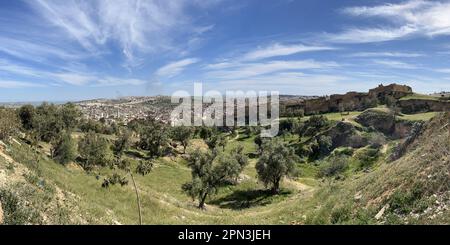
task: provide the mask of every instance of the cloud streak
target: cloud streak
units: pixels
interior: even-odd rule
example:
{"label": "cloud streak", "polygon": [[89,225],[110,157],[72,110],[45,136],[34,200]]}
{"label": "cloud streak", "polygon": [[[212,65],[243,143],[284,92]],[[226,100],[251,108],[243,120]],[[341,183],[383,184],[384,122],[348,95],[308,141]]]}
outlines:
{"label": "cloud streak", "polygon": [[359,53],[354,53],[347,56],[352,57],[401,57],[408,58],[423,57],[424,55],[425,54],[418,53],[414,53],[396,52],[357,52]]}
{"label": "cloud streak", "polygon": [[[104,49],[109,44],[113,44],[119,47],[122,54],[126,60],[126,66],[134,66],[142,63],[142,54],[152,53],[174,49],[174,40],[180,36],[191,36],[200,35],[204,32],[198,32],[199,28],[192,24],[185,11],[189,6],[201,4],[194,2],[182,0],[178,1],[142,1],[138,0],[120,1],[99,0],[95,1],[77,1],[73,0],[63,1],[50,1],[38,0],[26,2],[53,27],[65,34],[87,51],[94,53]],[[209,25],[208,29],[213,28]]]}
{"label": "cloud streak", "polygon": [[349,16],[364,18],[379,18],[391,24],[382,27],[372,28],[352,28],[343,32],[334,34],[328,34],[324,36],[331,42],[344,43],[361,43],[382,42],[396,40],[413,36],[425,36],[430,37],[443,35],[448,36],[450,33],[450,3],[446,2],[415,0],[408,1],[396,4],[385,4],[371,7],[365,6],[345,8],[341,12]]}
{"label": "cloud streak", "polygon": [[158,76],[165,77],[173,77],[177,75],[183,71],[186,67],[199,61],[199,59],[195,58],[189,58],[170,63],[160,68],[156,71],[156,75]]}
{"label": "cloud streak", "polygon": [[373,62],[378,65],[386,66],[387,67],[397,69],[415,69],[419,68],[415,65],[403,62],[392,60],[374,60]]}
{"label": "cloud streak", "polygon": [[9,89],[26,88],[41,87],[45,87],[45,85],[34,83],[19,81],[4,80],[0,80],[0,88]]}
{"label": "cloud streak", "polygon": [[242,60],[247,61],[251,61],[269,58],[273,57],[286,56],[304,52],[322,51],[327,50],[332,50],[336,48],[324,46],[307,46],[302,44],[290,45],[285,45],[278,43],[272,45],[254,50],[247,53],[243,56]]}
{"label": "cloud streak", "polygon": [[313,60],[296,60],[292,61],[273,61],[258,63],[226,63],[226,65],[220,65],[224,63],[220,63],[215,65],[207,67],[214,71],[207,72],[206,76],[211,79],[223,80],[226,79],[236,79],[249,78],[266,74],[285,71],[296,71],[316,69],[322,69],[335,68],[339,66],[336,62],[320,62]]}
{"label": "cloud streak", "polygon": [[[99,74],[88,73],[71,69],[66,69],[62,68],[61,71],[46,71],[23,65],[12,63],[7,60],[0,59],[0,74],[13,75],[18,75],[24,79],[31,79],[40,81],[40,83],[29,83],[17,82],[16,88],[29,87],[33,84],[36,86],[45,86],[45,82],[49,80],[53,82],[51,86],[58,86],[62,84],[68,84],[76,86],[109,86],[132,85],[139,85],[147,83],[144,80],[131,78],[125,78],[110,76],[106,76]],[[13,83],[10,81],[3,86],[9,85],[13,88]]]}

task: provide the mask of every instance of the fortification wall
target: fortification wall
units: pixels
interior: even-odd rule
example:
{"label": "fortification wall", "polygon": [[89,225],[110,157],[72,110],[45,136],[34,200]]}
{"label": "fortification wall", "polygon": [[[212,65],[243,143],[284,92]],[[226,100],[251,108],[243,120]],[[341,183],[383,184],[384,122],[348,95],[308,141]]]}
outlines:
{"label": "fortification wall", "polygon": [[397,102],[397,104],[401,109],[403,113],[417,113],[421,112],[440,111],[450,111],[450,102],[446,101],[432,100],[414,99],[411,99],[407,100],[401,100]]}
{"label": "fortification wall", "polygon": [[[373,89],[370,89],[368,93],[353,92],[349,92],[345,94],[335,94],[328,97],[322,97],[303,101],[299,103],[286,105],[287,108],[303,109],[305,115],[308,115],[321,113],[336,112],[343,110],[347,111],[356,110],[362,110],[376,106],[377,102],[385,103],[387,95],[399,99],[413,93],[412,88],[405,85],[392,84],[385,86],[381,84],[377,87]],[[450,110],[450,102],[430,100],[405,100],[397,102],[399,107],[401,107],[403,112],[408,113]]]}

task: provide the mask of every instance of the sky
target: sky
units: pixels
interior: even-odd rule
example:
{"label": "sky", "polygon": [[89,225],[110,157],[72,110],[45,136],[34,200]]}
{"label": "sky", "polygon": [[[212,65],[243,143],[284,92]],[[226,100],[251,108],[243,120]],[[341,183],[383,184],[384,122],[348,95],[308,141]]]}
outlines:
{"label": "sky", "polygon": [[203,82],[203,90],[237,90],[278,91],[282,94],[313,95],[326,95],[351,91],[365,91],[380,84],[396,83],[410,85],[416,92],[429,93],[450,90],[450,0],[435,1],[407,0],[401,1],[325,0],[147,0],[116,1],[112,0],[20,0],[14,1],[0,0],[0,102],[37,101],[73,101],[97,98],[115,98],[125,96],[169,95],[178,90],[193,91],[193,82]]}

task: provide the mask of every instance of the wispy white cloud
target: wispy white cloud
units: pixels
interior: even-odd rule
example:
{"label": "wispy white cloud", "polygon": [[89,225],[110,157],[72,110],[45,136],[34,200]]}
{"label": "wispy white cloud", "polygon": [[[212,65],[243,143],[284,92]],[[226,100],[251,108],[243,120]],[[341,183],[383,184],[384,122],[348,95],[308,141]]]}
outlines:
{"label": "wispy white cloud", "polygon": [[102,87],[111,86],[132,85],[138,85],[147,84],[150,82],[139,79],[135,79],[112,77],[108,76],[110,77],[102,78],[98,78],[96,81],[98,82],[93,85],[94,86],[98,86]]}
{"label": "wispy white cloud", "polygon": [[414,53],[396,52],[357,52],[359,53],[354,53],[347,56],[352,57],[401,57],[408,58],[421,57],[426,55],[419,53]]}
{"label": "wispy white cloud", "polygon": [[26,66],[25,66],[11,62],[5,59],[0,59],[0,73],[15,74],[23,76],[32,77],[43,77],[47,74],[45,73],[47,72],[39,70]]}
{"label": "wispy white cloud", "polygon": [[336,48],[324,46],[308,46],[301,44],[289,45],[285,45],[278,43],[272,45],[265,47],[261,47],[255,50],[249,52],[243,55],[242,60],[248,61],[257,60],[274,57],[285,56],[291,55],[303,52],[321,51],[326,50],[332,50]]}
{"label": "wispy white cloud", "polygon": [[417,28],[413,26],[406,25],[398,28],[353,28],[340,33],[334,34],[325,34],[323,37],[329,41],[339,43],[365,43],[382,42],[394,40],[406,37],[406,36],[411,35],[417,32]]}
{"label": "wispy white cloud", "polygon": [[54,74],[49,74],[49,76],[56,80],[65,82],[66,83],[73,85],[85,85],[89,83],[94,82],[98,79],[98,77],[90,75],[81,74],[73,73],[52,73]]}
{"label": "wispy white cloud", "polygon": [[189,37],[199,35],[211,29],[212,25],[200,27],[195,26],[187,14],[186,9],[193,5],[203,7],[211,6],[199,3],[184,0],[176,1],[142,1],[138,0],[120,1],[99,0],[95,1],[77,1],[73,0],[63,1],[51,1],[37,0],[35,1],[27,1],[39,15],[43,17],[48,23],[57,28],[70,37],[85,49],[91,52],[96,52],[105,49],[108,44],[113,43],[119,46],[128,66],[133,66],[142,62],[142,54],[173,50],[175,45],[174,40],[181,36]]}
{"label": "wispy white cloud", "polygon": [[442,73],[450,73],[450,68],[444,68],[440,69],[435,69],[434,71]]}
{"label": "wispy white cloud", "polygon": [[[18,82],[16,88],[26,87],[26,85],[41,86],[45,86],[46,83],[51,82],[50,86],[59,86],[62,84],[68,84],[78,86],[86,85],[87,86],[108,86],[131,85],[139,85],[144,84],[147,82],[141,79],[106,76],[101,74],[89,73],[82,71],[77,71],[73,69],[65,69],[63,68],[59,71],[49,71],[38,69],[24,65],[12,63],[4,59],[0,59],[0,74],[15,75],[25,79],[30,78],[41,81],[41,83],[29,83]],[[7,84],[13,85],[10,80]]]}
{"label": "wispy white cloud", "polygon": [[26,82],[20,81],[2,80],[0,80],[0,88],[12,89],[15,88],[25,88],[40,87],[44,87],[46,86],[41,84],[35,83]]}
{"label": "wispy white cloud", "polygon": [[213,79],[236,79],[249,78],[266,74],[285,71],[297,71],[315,69],[321,69],[334,68],[340,66],[334,62],[321,62],[313,60],[295,60],[293,61],[272,61],[260,63],[221,63],[207,67],[213,70],[206,73],[206,77]]}
{"label": "wispy white cloud", "polygon": [[55,58],[63,60],[77,60],[88,57],[89,55],[78,50],[76,51],[71,51],[58,47],[38,41],[31,42],[31,41],[22,40],[14,39],[6,37],[0,37],[0,51],[9,55],[22,59],[42,62],[47,59],[55,59]]}
{"label": "wispy white cloud", "polygon": [[430,37],[440,35],[450,35],[450,2],[415,0],[411,0],[395,4],[386,4],[368,7],[369,6],[352,7],[343,9],[342,13],[352,16],[359,17],[375,17],[383,19],[391,23],[391,25],[385,25],[384,27],[368,28],[353,28],[337,34],[327,34],[326,36],[330,41],[346,43],[360,43],[381,42],[399,39],[414,36],[426,36]]}
{"label": "wispy white cloud", "polygon": [[420,0],[410,0],[412,1],[407,1],[396,4],[389,3],[381,5],[368,7],[368,6],[349,7],[342,10],[343,13],[356,16],[394,16],[400,13],[408,13],[410,12],[426,6],[428,3],[424,1]]}
{"label": "wispy white cloud", "polygon": [[156,75],[158,76],[165,77],[172,77],[177,75],[183,71],[186,67],[199,61],[199,59],[195,58],[188,58],[186,59],[185,59],[170,63],[160,68],[156,71]]}
{"label": "wispy white cloud", "polygon": [[283,94],[312,95],[321,95],[333,93],[336,93],[336,86],[339,86],[340,82],[348,81],[350,78],[338,75],[320,74],[307,74],[300,72],[279,72],[281,73],[245,78],[224,80],[216,81],[209,87],[207,83],[205,87],[213,89],[226,91],[227,90],[253,90],[260,91],[264,90],[269,91],[278,91]]}
{"label": "wispy white cloud", "polygon": [[399,61],[393,60],[374,60],[373,62],[378,65],[382,65],[390,68],[399,69],[415,69],[419,68],[415,65]]}

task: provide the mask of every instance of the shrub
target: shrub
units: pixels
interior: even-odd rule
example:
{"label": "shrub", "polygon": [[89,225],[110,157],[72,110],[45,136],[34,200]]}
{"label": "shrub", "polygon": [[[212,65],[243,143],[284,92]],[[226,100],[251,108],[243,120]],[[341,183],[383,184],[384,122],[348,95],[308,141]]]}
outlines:
{"label": "shrub", "polygon": [[65,133],[57,143],[54,148],[54,157],[58,162],[62,164],[66,164],[72,161],[74,161],[77,156],[77,147],[74,141],[71,137],[70,133]]}
{"label": "shrub", "polygon": [[344,206],[337,207],[333,209],[331,214],[330,221],[333,224],[338,224],[343,223],[347,221],[351,218],[351,214],[352,210],[350,206],[348,205],[342,205]]}
{"label": "shrub", "polygon": [[352,156],[354,152],[354,149],[351,147],[343,147],[339,148],[336,148],[332,153],[333,156]]}
{"label": "shrub", "polygon": [[389,202],[391,209],[400,214],[407,214],[413,211],[421,211],[426,208],[421,200],[424,193],[424,187],[420,184],[415,184],[409,191],[401,190],[397,190],[393,193],[389,199]]}
{"label": "shrub", "polygon": [[2,204],[2,208],[4,213],[4,219],[3,224],[8,225],[18,225],[35,223],[39,223],[39,217],[36,213],[31,211],[32,209],[27,208],[22,205],[18,197],[13,193],[7,190],[1,189],[0,192],[0,203]]}
{"label": "shrub", "polygon": [[6,140],[11,136],[12,136],[16,135],[19,131],[20,120],[16,113],[11,109],[3,108],[0,107],[0,140]]}
{"label": "shrub", "polygon": [[84,160],[84,168],[88,170],[92,168],[97,165],[101,166],[105,166],[111,162],[113,157],[109,142],[104,138],[97,134],[90,132],[83,138],[79,141],[78,148],[80,155]]}
{"label": "shrub", "polygon": [[318,177],[322,178],[323,177],[330,177],[335,176],[344,172],[348,167],[348,158],[343,156],[332,156],[327,159],[322,161],[318,174]]}
{"label": "shrub", "polygon": [[103,188],[107,188],[111,185],[119,184],[122,186],[127,185],[128,183],[128,179],[127,181],[126,177],[122,176],[117,173],[114,173],[114,174],[104,179],[102,186]]}
{"label": "shrub", "polygon": [[362,169],[370,167],[373,163],[377,161],[380,155],[380,146],[376,145],[372,145],[361,149],[355,153],[355,158],[358,162],[359,164],[359,168]]}
{"label": "shrub", "polygon": [[135,172],[144,176],[151,172],[151,171],[153,167],[153,162],[149,161],[145,161],[141,160],[136,168]]}
{"label": "shrub", "polygon": [[330,125],[330,124],[329,120],[323,115],[315,116],[316,115],[312,116],[303,124],[299,130],[300,137],[301,136],[311,136],[315,135],[324,128]]}

